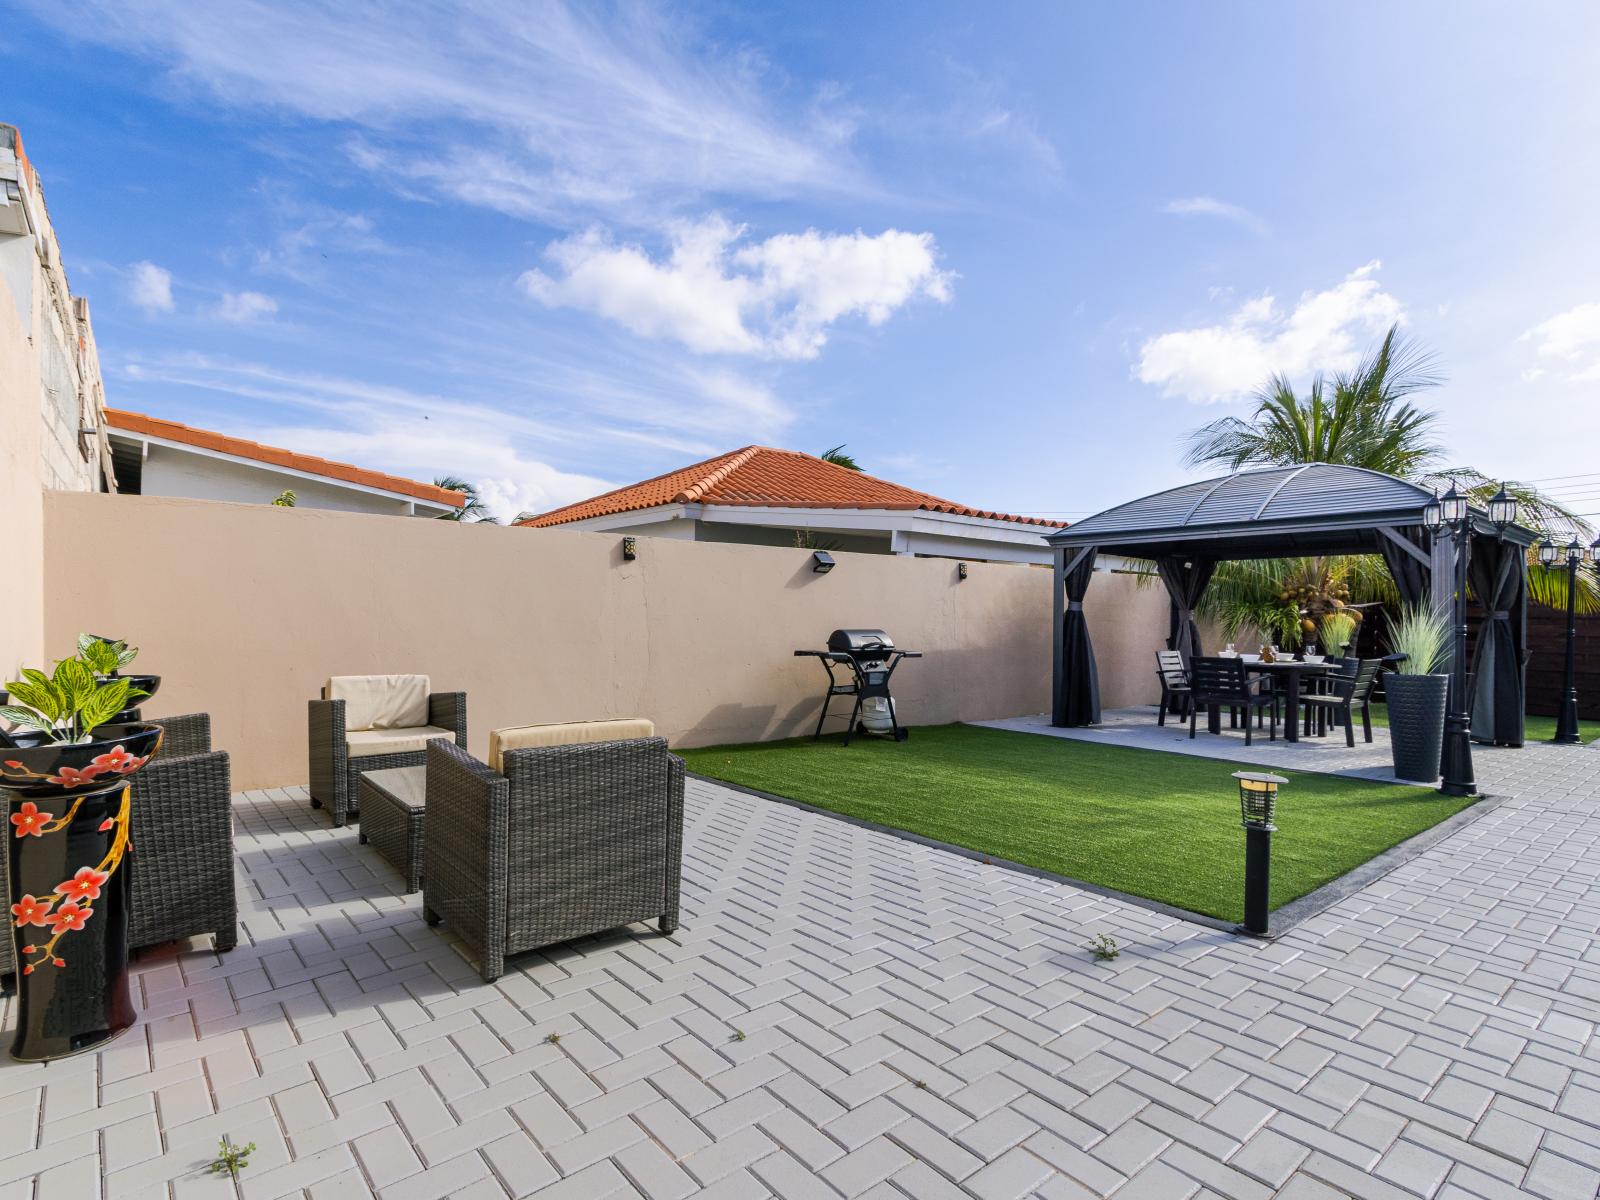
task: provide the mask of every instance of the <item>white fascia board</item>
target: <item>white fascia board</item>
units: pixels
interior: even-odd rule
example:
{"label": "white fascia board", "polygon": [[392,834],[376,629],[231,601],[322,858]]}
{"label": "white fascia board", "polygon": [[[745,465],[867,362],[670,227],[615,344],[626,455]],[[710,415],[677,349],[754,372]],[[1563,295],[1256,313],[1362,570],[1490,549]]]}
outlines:
{"label": "white fascia board", "polygon": [[201,457],[219,460],[271,474],[309,480],[328,486],[374,495],[422,507],[428,511],[442,513],[451,511],[457,507],[395,491],[365,485],[322,474],[294,469],[241,456],[233,455],[158,436],[122,430],[108,426],[106,432],[110,440],[140,446],[141,457],[148,457],[149,447],[153,445]]}

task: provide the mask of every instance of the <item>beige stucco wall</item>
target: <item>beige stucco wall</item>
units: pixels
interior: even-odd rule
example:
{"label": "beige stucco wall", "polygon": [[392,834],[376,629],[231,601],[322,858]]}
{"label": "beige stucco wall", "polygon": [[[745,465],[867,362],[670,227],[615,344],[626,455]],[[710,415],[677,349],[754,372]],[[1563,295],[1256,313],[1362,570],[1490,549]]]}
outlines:
{"label": "beige stucco wall", "polygon": [[[1051,572],[1036,567],[975,563],[961,582],[954,561],[840,553],[834,572],[816,576],[807,551],[642,538],[636,562],[622,561],[618,534],[510,528],[169,498],[51,492],[46,495],[47,652],[65,654],[80,630],[126,637],[142,648],[138,666],[165,678],[150,715],[209,711],[217,743],[232,753],[236,787],[296,784],[306,779],[305,704],[329,674],[426,672],[438,689],[469,692],[470,748],[482,757],[490,728],[526,723],[643,715],[681,747],[800,734],[814,723],[824,678],[817,661],[793,658],[793,649],[820,646],[836,626],[882,626],[904,647],[926,652],[896,674],[896,704],[911,725],[1019,715],[1048,709]],[[1139,591],[1128,577],[1101,575],[1086,602],[1108,706],[1149,698],[1151,639],[1164,636],[1165,608],[1156,589]]]}
{"label": "beige stucco wall", "polygon": [[1157,581],[1141,586],[1137,576],[1126,573],[1098,572],[1085,596],[1084,609],[1096,657],[1103,709],[1158,702],[1160,689],[1155,676],[1155,650],[1165,646],[1169,618],[1167,593]]}

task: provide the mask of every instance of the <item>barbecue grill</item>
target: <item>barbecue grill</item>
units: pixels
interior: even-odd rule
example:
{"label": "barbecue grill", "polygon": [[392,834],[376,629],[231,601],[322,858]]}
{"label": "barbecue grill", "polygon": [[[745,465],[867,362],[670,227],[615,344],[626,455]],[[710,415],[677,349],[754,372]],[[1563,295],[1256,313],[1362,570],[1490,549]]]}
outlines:
{"label": "barbecue grill", "polygon": [[795,650],[795,657],[817,657],[826,670],[829,682],[814,738],[820,739],[833,697],[854,695],[855,701],[845,733],[845,746],[853,733],[890,733],[896,741],[906,741],[909,732],[898,724],[889,684],[893,672],[903,659],[922,657],[921,653],[897,649],[887,633],[876,629],[837,629],[829,636],[827,650]]}

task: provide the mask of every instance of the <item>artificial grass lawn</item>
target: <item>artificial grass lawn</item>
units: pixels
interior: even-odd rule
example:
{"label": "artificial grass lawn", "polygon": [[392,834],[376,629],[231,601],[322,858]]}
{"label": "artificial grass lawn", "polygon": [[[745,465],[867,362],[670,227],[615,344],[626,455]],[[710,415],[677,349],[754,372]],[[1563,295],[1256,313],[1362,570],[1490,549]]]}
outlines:
{"label": "artificial grass lawn", "polygon": [[[1528,714],[1525,718],[1524,736],[1527,743],[1550,742],[1554,738],[1557,721],[1556,716],[1543,716]],[[1582,742],[1587,743],[1600,738],[1600,723],[1592,721],[1580,721],[1579,734]],[[1383,703],[1375,703],[1370,707],[1374,726],[1388,726],[1386,707]]]}
{"label": "artificial grass lawn", "polygon": [[[838,736],[680,751],[691,771],[1222,919],[1242,919],[1244,837],[1233,771],[1257,766],[965,725],[915,728],[906,744],[860,736],[847,748]],[[1383,850],[1445,819],[1470,803],[1428,789],[1280,770],[1290,781],[1280,793],[1273,848],[1272,903],[1274,909],[1346,873]]]}

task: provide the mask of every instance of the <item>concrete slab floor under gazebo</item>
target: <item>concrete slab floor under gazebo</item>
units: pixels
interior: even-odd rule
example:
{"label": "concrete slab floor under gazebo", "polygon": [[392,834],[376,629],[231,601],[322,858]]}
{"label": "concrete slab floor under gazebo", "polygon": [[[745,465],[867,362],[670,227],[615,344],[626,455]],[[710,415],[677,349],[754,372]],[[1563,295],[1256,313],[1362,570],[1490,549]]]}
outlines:
{"label": "concrete slab floor under gazebo", "polygon": [[[1181,486],[1110,508],[1047,537],[1054,550],[1054,643],[1052,725],[1068,728],[1100,721],[1098,674],[1082,606],[1099,553],[1152,561],[1171,599],[1175,617],[1173,645],[1188,659],[1202,651],[1193,614],[1219,561],[1327,555],[1381,554],[1404,602],[1448,605],[1453,601],[1457,562],[1452,539],[1428,530],[1423,509],[1436,499],[1432,492],[1405,480],[1365,468],[1320,463],[1246,471]],[[1472,665],[1471,728],[1473,740],[1520,747],[1524,738],[1524,660],[1527,643],[1527,549],[1538,535],[1518,525],[1497,526],[1481,508],[1469,508],[1468,581],[1485,609]]]}

